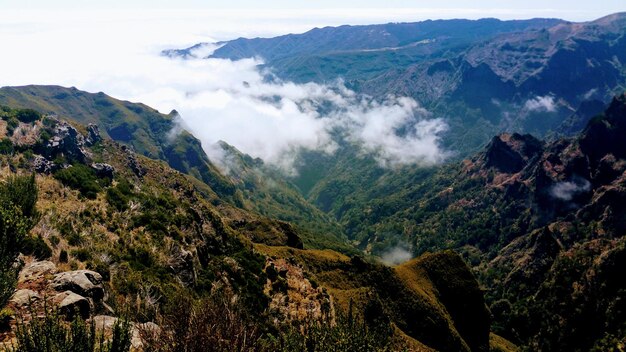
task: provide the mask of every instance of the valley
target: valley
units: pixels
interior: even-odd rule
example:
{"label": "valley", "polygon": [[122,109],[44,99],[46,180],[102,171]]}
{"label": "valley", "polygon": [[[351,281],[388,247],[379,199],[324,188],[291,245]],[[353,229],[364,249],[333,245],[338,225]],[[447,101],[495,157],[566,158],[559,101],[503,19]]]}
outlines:
{"label": "valley", "polygon": [[[15,351],[83,351],[623,351],[626,343],[626,143],[626,13],[617,13],[591,21],[573,22],[557,19],[501,20],[446,20],[316,28],[306,32],[269,38],[245,38],[164,50],[160,58],[184,65],[233,64],[256,57],[262,82],[239,81],[228,97],[276,114],[291,110],[325,123],[324,148],[295,143],[288,148],[289,168],[226,139],[209,146],[203,134],[177,110],[164,113],[148,105],[58,85],[1,86],[0,90],[0,304],[0,348]],[[197,58],[198,49],[215,45],[213,52]],[[293,99],[284,91],[297,88],[295,95],[316,94]]]}

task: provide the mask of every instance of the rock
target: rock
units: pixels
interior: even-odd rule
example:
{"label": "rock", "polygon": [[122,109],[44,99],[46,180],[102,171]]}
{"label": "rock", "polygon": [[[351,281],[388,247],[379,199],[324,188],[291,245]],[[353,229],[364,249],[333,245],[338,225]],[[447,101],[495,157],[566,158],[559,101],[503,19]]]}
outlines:
{"label": "rock", "polygon": [[113,178],[115,170],[114,167],[109,164],[105,163],[94,163],[90,166],[95,170],[98,177],[104,177]]}
{"label": "rock", "polygon": [[87,145],[91,146],[101,141],[102,139],[97,125],[91,123],[87,125],[87,130],[88,134],[85,140]]}
{"label": "rock", "polygon": [[125,147],[127,146],[122,146],[123,151],[125,151],[127,155],[128,164],[132,171],[139,177],[143,177],[146,173],[145,169],[143,168],[137,160],[135,153],[129,148]]}
{"label": "rock", "polygon": [[40,155],[38,155],[34,157],[33,166],[36,172],[43,173],[49,173],[56,169],[56,164],[53,162],[48,160],[44,157]]}
{"label": "rock", "polygon": [[54,134],[48,142],[46,151],[48,159],[50,159],[58,154],[62,154],[70,160],[75,160],[85,164],[90,158],[89,153],[84,149],[85,143],[85,139],[83,135],[78,132],[75,128],[65,121],[60,121],[56,126],[54,130]]}
{"label": "rock", "polygon": [[60,273],[55,276],[51,283],[52,288],[58,291],[64,291],[68,290],[94,299],[94,301],[100,301],[104,296],[104,290],[102,284],[102,276],[96,272],[88,270],[79,270]]}
{"label": "rock", "polygon": [[41,296],[37,292],[27,289],[20,289],[15,292],[11,298],[10,301],[18,307],[28,306],[32,302],[40,300]]}
{"label": "rock", "polygon": [[144,337],[148,337],[150,340],[156,340],[161,332],[160,327],[156,324],[152,322],[145,323],[139,324],[134,324],[132,330],[131,345],[134,350],[141,350],[144,346]]}
{"label": "rock", "polygon": [[69,319],[73,319],[78,313],[84,320],[88,318],[90,314],[90,306],[89,302],[86,298],[71,291],[65,291],[60,293],[53,297],[53,301],[58,307],[59,312],[64,315]]}
{"label": "rock", "polygon": [[28,264],[21,270],[18,279],[18,283],[21,283],[29,281],[33,281],[43,277],[46,275],[56,274],[57,270],[56,265],[49,261],[36,261]]}
{"label": "rock", "polygon": [[97,330],[102,333],[106,336],[110,336],[116,323],[120,320],[116,317],[103,315],[93,316],[92,320]]}

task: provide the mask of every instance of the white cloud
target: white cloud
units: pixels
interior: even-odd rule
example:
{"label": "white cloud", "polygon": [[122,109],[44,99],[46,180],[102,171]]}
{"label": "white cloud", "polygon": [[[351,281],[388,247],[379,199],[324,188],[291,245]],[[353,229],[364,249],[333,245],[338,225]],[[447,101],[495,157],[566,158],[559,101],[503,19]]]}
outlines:
{"label": "white cloud", "polygon": [[[261,33],[278,31],[281,24],[290,23],[283,30],[300,28],[303,24],[280,17],[276,24],[265,26],[271,21],[231,17],[232,23],[219,16],[212,20],[195,13],[162,11],[145,14],[137,12],[85,14],[35,13],[26,17],[0,15],[0,40],[3,44],[3,53],[0,57],[0,85],[51,84],[70,86],[93,92],[102,91],[117,98],[146,103],[166,113],[175,108],[187,127],[200,139],[211,157],[220,157],[213,145],[222,140],[255,157],[261,158],[289,170],[296,153],[301,148],[332,152],[336,146],[331,137],[331,132],[341,129],[349,140],[362,146],[365,153],[371,153],[384,165],[392,166],[399,163],[432,163],[440,161],[446,154],[439,148],[439,136],[446,126],[441,120],[433,118],[414,101],[408,98],[389,97],[383,102],[375,102],[365,97],[359,97],[340,82],[331,85],[299,84],[288,82],[267,82],[257,67],[262,61],[253,58],[236,61],[216,59],[202,60],[216,47],[209,44],[197,49],[189,60],[167,58],[159,55],[161,49],[185,47],[195,43],[252,34],[254,27]],[[324,116],[320,115],[318,107],[325,102],[334,106]]]}
{"label": "white cloud", "polygon": [[402,245],[397,245],[388,249],[381,255],[381,259],[385,264],[390,265],[397,265],[407,261],[413,258],[413,254],[406,246]]}
{"label": "white cloud", "polygon": [[570,201],[578,194],[586,192],[590,190],[591,185],[589,181],[583,178],[576,177],[570,181],[559,182],[552,186],[550,190],[550,194],[555,198],[568,202]]}
{"label": "white cloud", "polygon": [[534,98],[527,100],[524,106],[527,111],[534,112],[555,112],[557,107],[553,97],[548,95],[544,96],[538,96]]}

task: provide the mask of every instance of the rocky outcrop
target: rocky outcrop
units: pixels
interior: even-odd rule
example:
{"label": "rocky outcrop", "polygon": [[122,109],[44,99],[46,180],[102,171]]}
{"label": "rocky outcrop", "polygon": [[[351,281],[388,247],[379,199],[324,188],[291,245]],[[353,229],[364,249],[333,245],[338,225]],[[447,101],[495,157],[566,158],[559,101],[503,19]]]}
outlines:
{"label": "rocky outcrop", "polygon": [[90,315],[91,310],[89,301],[86,298],[71,291],[65,291],[60,293],[53,297],[53,301],[58,308],[60,313],[64,315],[69,319],[73,319],[77,315],[86,320]]}
{"label": "rocky outcrop", "polygon": [[36,261],[28,264],[20,271],[18,279],[18,283],[24,283],[24,282],[37,280],[43,278],[47,275],[52,275],[56,273],[57,269],[55,264],[49,261]]}
{"label": "rocky outcrop", "polygon": [[136,175],[141,178],[142,177],[146,174],[145,170],[138,161],[136,156],[132,149],[128,148],[128,147],[123,145],[122,150],[126,153],[127,157],[128,164],[131,169],[135,174]]}
{"label": "rocky outcrop", "polygon": [[70,160],[75,160],[86,164],[90,159],[90,153],[85,148],[86,145],[85,138],[78,130],[65,121],[59,121],[54,128],[54,133],[47,143],[46,150],[50,159],[57,155],[63,155]]}
{"label": "rocky outcrop", "polygon": [[85,139],[85,141],[88,146],[92,146],[102,140],[102,138],[100,134],[98,126],[94,124],[88,124],[87,129],[87,136]]}
{"label": "rocky outcrop", "polygon": [[95,170],[97,176],[103,178],[113,178],[115,172],[115,168],[109,164],[105,163],[93,163],[92,165],[91,163],[91,168]]}
{"label": "rocky outcrop", "polygon": [[9,301],[18,307],[24,307],[34,302],[41,300],[41,295],[34,291],[29,289],[18,289],[13,295]]}
{"label": "rocky outcrop", "polygon": [[92,298],[96,301],[101,300],[104,296],[104,289],[102,283],[102,276],[96,272],[88,270],[76,270],[78,271],[63,272],[55,275],[51,283],[52,288],[58,291],[64,291],[68,290],[79,294],[83,296]]}
{"label": "rocky outcrop", "polygon": [[33,163],[33,167],[36,172],[41,173],[50,173],[56,169],[57,165],[53,162],[48,160],[44,157],[40,155],[38,155],[34,157]]}

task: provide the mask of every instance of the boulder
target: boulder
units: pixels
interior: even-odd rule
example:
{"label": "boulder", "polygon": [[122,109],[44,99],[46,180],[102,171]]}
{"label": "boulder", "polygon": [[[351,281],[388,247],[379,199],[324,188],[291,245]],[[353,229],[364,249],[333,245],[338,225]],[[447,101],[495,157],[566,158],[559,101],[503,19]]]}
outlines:
{"label": "boulder", "polygon": [[98,301],[104,297],[104,289],[102,285],[102,276],[96,272],[88,270],[78,270],[76,271],[72,271],[60,273],[55,275],[51,283],[52,288],[58,291],[71,291]]}
{"label": "boulder", "polygon": [[57,305],[59,312],[67,317],[67,319],[73,319],[77,314],[84,319],[88,318],[90,314],[90,305],[88,299],[71,291],[65,291],[60,293],[53,297],[53,301],[55,305]]}
{"label": "boulder", "polygon": [[97,315],[92,318],[92,322],[94,323],[96,329],[107,337],[111,335],[113,331],[115,324],[120,320],[116,317],[104,315]]}
{"label": "boulder", "polygon": [[18,307],[28,306],[32,302],[40,300],[41,296],[37,292],[27,289],[20,289],[15,292],[9,301],[14,304]]}
{"label": "boulder", "polygon": [[102,177],[104,177],[113,178],[115,170],[114,167],[109,164],[105,163],[95,163],[91,164],[91,166],[96,172],[97,176]]}
{"label": "boulder", "polygon": [[156,340],[160,334],[161,330],[159,326],[152,322],[134,324],[132,330],[131,343],[132,349],[137,350],[142,350],[144,347],[144,337],[150,340]]}
{"label": "boulder", "polygon": [[56,273],[57,271],[56,265],[52,262],[48,261],[36,261],[28,264],[20,271],[18,279],[18,283],[24,283],[22,282],[33,281],[45,277],[45,275],[51,275]]}

